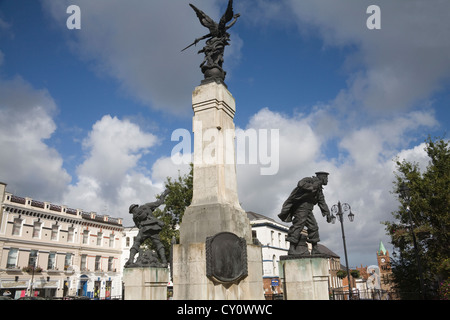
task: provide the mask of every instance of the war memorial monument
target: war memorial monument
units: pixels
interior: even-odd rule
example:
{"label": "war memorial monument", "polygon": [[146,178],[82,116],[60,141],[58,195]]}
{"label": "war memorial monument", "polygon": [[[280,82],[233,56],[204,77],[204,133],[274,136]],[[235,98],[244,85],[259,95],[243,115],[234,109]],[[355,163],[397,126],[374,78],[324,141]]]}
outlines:
{"label": "war memorial monument", "polygon": [[[188,48],[207,38],[205,46],[198,52],[204,54],[204,59],[200,66],[204,78],[199,86],[194,89],[192,96],[194,144],[193,195],[191,204],[186,210],[180,228],[180,243],[173,246],[173,267],[174,299],[195,300],[199,299],[210,300],[257,300],[264,299],[263,288],[261,247],[253,243],[250,223],[245,212],[241,207],[238,200],[234,143],[234,124],[233,120],[236,110],[235,100],[224,82],[227,73],[222,69],[224,50],[231,40],[227,30],[235,24],[239,16],[233,12],[233,1],[230,0],[225,13],[218,23],[194,6],[190,4],[203,26],[209,30],[208,34],[195,40]],[[214,138],[209,141],[203,139],[206,135]]]}
{"label": "war memorial monument", "polygon": [[[245,211],[241,207],[238,199],[234,142],[235,136],[234,116],[236,111],[235,100],[225,84],[226,73],[223,68],[225,46],[229,46],[230,34],[226,31],[235,24],[240,15],[233,12],[233,0],[229,0],[227,8],[220,21],[216,22],[195,6],[190,4],[202,25],[208,29],[209,33],[197,39],[183,51],[206,39],[206,45],[197,53],[205,55],[200,67],[204,78],[192,93],[194,145],[193,170],[193,197],[180,225],[180,239],[178,244],[173,243],[170,263],[173,280],[173,299],[179,300],[264,300],[261,247],[257,239],[252,239],[251,225]],[[280,258],[280,276],[284,285],[284,297],[290,300],[328,299],[328,269],[327,256],[318,249],[319,236],[317,223],[312,212],[314,205],[318,204],[327,221],[332,221],[322,190],[328,179],[328,172],[317,172],[315,177],[308,177],[301,180],[283,205],[279,218],[285,222],[292,222],[287,239],[290,243],[289,254]],[[165,299],[167,294],[168,270],[164,250],[158,235],[161,229],[161,222],[152,215],[153,211],[163,203],[168,191],[165,191],[157,201],[142,205],[132,204],[129,210],[139,231],[124,271],[125,299],[148,300]],[[149,237],[157,251],[140,251],[140,244]],[[139,258],[134,262],[134,257],[139,251]],[[313,247],[310,253],[307,243]],[[307,228],[307,237],[302,229]]]}

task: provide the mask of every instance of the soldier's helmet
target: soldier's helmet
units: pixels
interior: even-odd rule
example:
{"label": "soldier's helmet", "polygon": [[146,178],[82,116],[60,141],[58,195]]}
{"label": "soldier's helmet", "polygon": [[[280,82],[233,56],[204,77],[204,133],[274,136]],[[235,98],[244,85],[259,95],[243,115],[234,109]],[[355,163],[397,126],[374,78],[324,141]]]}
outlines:
{"label": "soldier's helmet", "polygon": [[134,208],[140,206],[137,204],[133,204],[131,205],[130,205],[129,209],[129,213],[132,213],[132,211]]}

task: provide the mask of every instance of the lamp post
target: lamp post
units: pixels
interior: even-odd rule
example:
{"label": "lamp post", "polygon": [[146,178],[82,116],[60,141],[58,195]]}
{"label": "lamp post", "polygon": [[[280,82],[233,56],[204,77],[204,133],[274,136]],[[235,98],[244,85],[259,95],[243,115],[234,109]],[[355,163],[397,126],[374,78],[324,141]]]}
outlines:
{"label": "lamp post", "polygon": [[347,252],[346,245],[344,227],[343,220],[343,214],[349,212],[348,217],[351,223],[354,219],[354,214],[352,213],[350,205],[346,203],[341,204],[339,200],[337,205],[333,205],[331,209],[331,220],[332,224],[334,224],[336,220],[336,215],[339,220],[341,224],[342,237],[343,241],[344,251],[346,264],[346,268],[348,280],[349,288],[349,298],[351,301],[352,297],[352,290],[350,276]]}
{"label": "lamp post", "polygon": [[421,297],[425,300],[425,297],[424,284],[421,266],[417,243],[415,235],[413,228],[413,222],[410,207],[409,205],[411,201],[410,189],[403,181],[399,189],[400,196],[406,203],[406,208],[405,208],[408,214],[408,217],[410,225],[410,231],[412,236],[414,249],[415,253],[416,263],[417,261],[417,267],[419,275],[420,293]]}
{"label": "lamp post", "polygon": [[30,295],[28,296],[32,297],[34,296],[33,293],[34,278],[35,270],[35,266],[36,262],[34,258],[33,258],[31,266],[32,268],[32,275],[30,287]]}

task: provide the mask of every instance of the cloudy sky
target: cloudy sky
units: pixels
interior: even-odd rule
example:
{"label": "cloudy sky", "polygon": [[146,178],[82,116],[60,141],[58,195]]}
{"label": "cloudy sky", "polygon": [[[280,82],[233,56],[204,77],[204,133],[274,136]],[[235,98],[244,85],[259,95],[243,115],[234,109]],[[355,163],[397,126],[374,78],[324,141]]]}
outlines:
{"label": "cloudy sky", "polygon": [[[239,199],[244,209],[276,218],[284,201],[299,180],[320,170],[331,172],[324,193],[330,207],[339,201],[350,203],[356,220],[345,224],[350,266],[377,264],[375,253],[381,240],[393,252],[381,221],[389,220],[398,205],[392,193],[396,158],[419,162],[424,169],[428,163],[423,143],[428,135],[448,138],[450,111],[450,18],[450,2],[446,0],[351,1],[347,0],[236,0],[234,7],[242,16],[231,30],[231,46],[226,48],[225,65],[228,87],[236,100],[235,122],[238,134],[276,130],[279,137],[269,147],[278,164],[275,174],[263,175],[261,169],[269,164],[259,153],[256,164],[243,161],[237,165]],[[170,155],[179,141],[171,141],[172,133],[178,129],[192,131],[191,93],[203,77],[198,67],[203,58],[197,54],[203,42],[181,54],[180,50],[208,31],[200,25],[188,2],[193,3],[217,21],[226,8],[226,0],[58,0],[2,0],[0,6],[0,180],[8,184],[7,190],[14,194],[123,218],[126,226],[133,224],[127,209],[130,204],[152,201],[162,189],[166,177],[187,173],[188,164],[175,164]],[[316,209],[322,242],[343,258],[340,226],[326,223]],[[81,11],[81,29],[68,29],[66,23],[70,15],[66,11],[69,5],[78,5]],[[380,29],[368,29],[368,5],[377,5],[381,11]],[[238,149],[238,158],[247,151]]]}

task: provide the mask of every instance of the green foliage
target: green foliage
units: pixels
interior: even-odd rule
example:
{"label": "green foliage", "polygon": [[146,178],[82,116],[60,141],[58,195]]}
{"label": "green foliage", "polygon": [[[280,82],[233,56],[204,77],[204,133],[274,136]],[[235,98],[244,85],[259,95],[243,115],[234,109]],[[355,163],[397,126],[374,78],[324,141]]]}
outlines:
{"label": "green foliage", "polygon": [[439,298],[442,300],[450,300],[450,279],[447,279],[447,280],[440,283],[439,292]]}
{"label": "green foliage", "polygon": [[347,272],[344,270],[340,270],[338,271],[337,271],[336,275],[338,278],[343,279],[346,277],[347,277]]}
{"label": "green foliage", "polygon": [[350,273],[353,278],[356,279],[360,278],[360,271],[358,270],[350,270]]}
{"label": "green foliage", "polygon": [[[392,213],[393,221],[383,222],[396,252],[391,259],[392,268],[399,291],[408,292],[418,292],[419,288],[418,273],[412,234],[416,237],[425,285],[428,297],[437,296],[438,283],[450,276],[450,243],[449,239],[450,223],[449,209],[450,205],[450,151],[448,143],[442,139],[434,141],[428,137],[425,150],[429,156],[430,160],[425,172],[421,173],[418,164],[405,161],[396,161],[397,169],[393,193],[399,195],[398,199],[400,203],[398,210]],[[401,198],[399,190],[403,182],[410,188],[410,201]]]}

